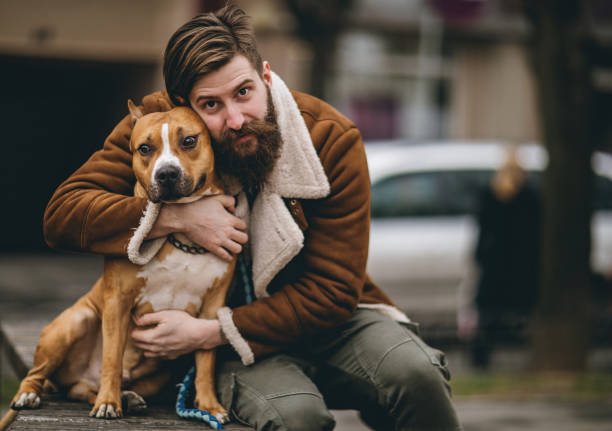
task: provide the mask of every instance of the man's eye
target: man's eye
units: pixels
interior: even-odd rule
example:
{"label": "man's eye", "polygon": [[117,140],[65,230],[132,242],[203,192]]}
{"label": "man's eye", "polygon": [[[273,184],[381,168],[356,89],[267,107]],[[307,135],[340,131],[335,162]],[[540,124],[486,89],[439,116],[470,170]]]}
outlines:
{"label": "man's eye", "polygon": [[197,142],[197,137],[195,136],[189,136],[183,139],[182,146],[184,149],[189,149],[194,148]]}
{"label": "man's eye", "polygon": [[208,101],[205,103],[205,107],[209,109],[214,109],[216,106],[217,102],[215,101]]}
{"label": "man's eye", "polygon": [[244,87],[246,88],[241,88],[238,92],[239,95],[242,96],[246,96],[249,92],[249,88]]}
{"label": "man's eye", "polygon": [[146,144],[141,144],[138,148],[139,153],[142,155],[147,155],[152,151],[152,147],[150,145]]}

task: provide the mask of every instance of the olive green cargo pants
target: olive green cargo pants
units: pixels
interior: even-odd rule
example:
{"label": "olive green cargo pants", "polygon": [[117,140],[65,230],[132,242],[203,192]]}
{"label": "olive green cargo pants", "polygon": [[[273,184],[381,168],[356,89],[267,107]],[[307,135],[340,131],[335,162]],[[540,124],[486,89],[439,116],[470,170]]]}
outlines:
{"label": "olive green cargo pants", "polygon": [[405,325],[396,322],[376,311],[360,309],[345,324],[305,341],[290,354],[281,354],[261,359],[251,366],[245,366],[237,359],[228,360],[221,352],[217,365],[217,385],[220,401],[230,412],[234,420],[261,430],[316,431],[333,429],[336,423],[329,409],[354,409],[360,411],[362,419],[375,430],[456,430],[460,428],[450,397],[449,375],[443,353],[429,347]]}

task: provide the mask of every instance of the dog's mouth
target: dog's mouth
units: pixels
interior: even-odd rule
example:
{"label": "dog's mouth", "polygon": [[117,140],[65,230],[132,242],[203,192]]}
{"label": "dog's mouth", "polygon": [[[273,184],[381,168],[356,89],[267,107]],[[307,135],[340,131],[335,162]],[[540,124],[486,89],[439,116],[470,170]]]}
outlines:
{"label": "dog's mouth", "polygon": [[193,200],[199,199],[201,195],[200,191],[204,191],[203,189],[208,178],[206,173],[202,174],[195,187],[193,187],[193,180],[187,178],[174,185],[159,184],[158,183],[149,188],[149,199],[155,203],[163,202],[170,203],[186,203],[191,201],[189,198],[193,197]]}
{"label": "dog's mouth", "polygon": [[176,181],[168,182],[159,182],[157,181],[150,186],[148,192],[150,200],[155,203],[162,202],[160,201],[171,203],[179,200],[192,194],[194,190],[193,185],[193,181],[191,178],[184,176],[180,176]]}
{"label": "dog's mouth", "polygon": [[200,178],[193,192],[195,192],[199,190],[205,185],[207,178],[207,176],[205,172]]}

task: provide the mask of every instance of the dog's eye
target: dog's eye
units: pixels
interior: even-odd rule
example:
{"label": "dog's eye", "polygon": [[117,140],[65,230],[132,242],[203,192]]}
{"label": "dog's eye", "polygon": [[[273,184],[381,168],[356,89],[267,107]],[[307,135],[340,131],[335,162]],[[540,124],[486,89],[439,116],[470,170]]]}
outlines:
{"label": "dog's eye", "polygon": [[146,144],[141,144],[138,148],[139,153],[144,156],[144,155],[148,155],[152,150],[152,148],[150,145]]}
{"label": "dog's eye", "polygon": [[197,142],[197,137],[195,136],[189,136],[185,138],[184,139],[182,145],[183,148],[185,149],[189,149],[194,148]]}

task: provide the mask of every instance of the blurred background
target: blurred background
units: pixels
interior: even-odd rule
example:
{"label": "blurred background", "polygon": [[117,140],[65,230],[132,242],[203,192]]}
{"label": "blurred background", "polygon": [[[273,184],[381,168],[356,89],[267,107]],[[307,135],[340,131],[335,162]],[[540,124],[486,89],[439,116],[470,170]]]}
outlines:
{"label": "blurred background", "polygon": [[[612,287],[612,135],[612,2],[605,0],[253,0],[235,1],[252,16],[261,54],[291,88],[319,96],[356,122],[364,138],[371,172],[373,196],[369,273],[411,317],[420,322],[424,339],[447,352],[455,375],[454,391],[460,401],[480,396],[518,400],[529,394],[570,400],[573,407],[586,397],[612,411]],[[101,270],[101,258],[49,251],[42,238],[42,213],[54,189],[98,149],[117,122],[127,114],[126,103],[163,88],[161,61],[166,42],[177,27],[196,14],[223,6],[225,0],[3,0],[0,4],[0,74],[2,81],[3,168],[0,177],[5,199],[0,218],[5,228],[0,243],[0,317],[4,322],[51,318],[89,288]],[[462,413],[469,429],[503,429],[501,423],[483,422],[485,406],[464,401]],[[605,429],[612,417],[595,414],[599,422],[578,428],[558,413],[534,417],[560,421],[553,429]],[[519,169],[518,180],[500,176],[514,156]],[[523,188],[534,196],[531,208],[524,203]],[[516,406],[511,404],[508,415],[516,416]]]}

